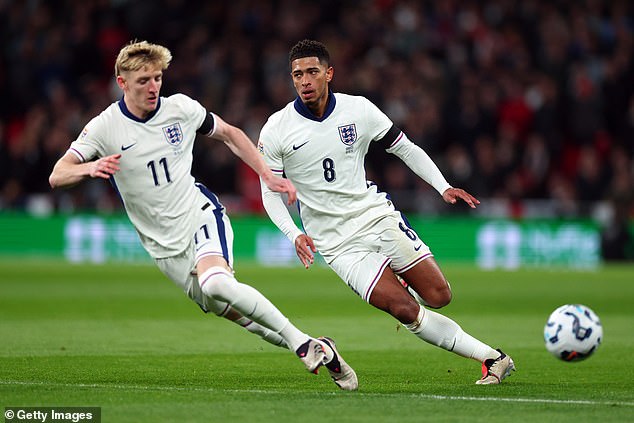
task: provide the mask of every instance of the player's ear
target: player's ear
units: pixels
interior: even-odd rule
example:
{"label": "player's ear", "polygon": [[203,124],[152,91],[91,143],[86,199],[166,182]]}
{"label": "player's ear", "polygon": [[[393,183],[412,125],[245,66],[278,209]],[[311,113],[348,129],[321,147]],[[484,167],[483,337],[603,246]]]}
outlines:
{"label": "player's ear", "polygon": [[125,85],[125,80],[122,75],[118,75],[116,78],[117,86],[118,84],[119,88],[123,90]]}
{"label": "player's ear", "polygon": [[326,71],[326,81],[330,83],[334,75],[334,68],[332,67],[328,67],[328,68]]}

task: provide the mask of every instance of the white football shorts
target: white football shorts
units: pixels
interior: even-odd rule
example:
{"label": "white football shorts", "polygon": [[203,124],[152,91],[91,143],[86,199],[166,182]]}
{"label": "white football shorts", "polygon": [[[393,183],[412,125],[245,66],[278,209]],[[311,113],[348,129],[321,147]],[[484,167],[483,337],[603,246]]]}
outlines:
{"label": "white football shorts", "polygon": [[196,273],[196,265],[201,258],[212,255],[223,256],[231,268],[233,268],[233,232],[229,218],[224,212],[224,208],[218,204],[221,208],[216,208],[211,197],[210,201],[206,201],[202,207],[197,222],[197,230],[187,248],[181,253],[175,256],[165,258],[155,259],[157,265],[162,272],[182,289],[190,299],[197,303],[204,312],[211,312],[217,315],[223,315],[228,309],[228,303],[217,301],[204,295],[201,290]]}
{"label": "white football shorts", "polygon": [[337,248],[335,253],[331,256],[323,256],[327,263],[351,289],[367,302],[375,286],[386,267],[390,266],[394,273],[399,274],[410,269],[423,260],[432,256],[430,249],[418,236],[401,213],[396,211],[363,229]]}

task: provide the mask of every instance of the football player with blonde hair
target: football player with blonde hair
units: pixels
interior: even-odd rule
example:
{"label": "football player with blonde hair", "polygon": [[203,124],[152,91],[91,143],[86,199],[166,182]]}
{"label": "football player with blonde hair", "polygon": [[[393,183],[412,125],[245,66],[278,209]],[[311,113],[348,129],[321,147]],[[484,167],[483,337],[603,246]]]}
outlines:
{"label": "football player with blonde hair", "polygon": [[143,67],[149,65],[154,66],[162,70],[166,70],[171,62],[172,58],[171,52],[165,46],[149,43],[146,41],[141,41],[137,42],[131,42],[120,50],[115,63],[115,78],[124,72],[137,71]]}
{"label": "football player with blonde hair", "polygon": [[58,160],[49,178],[51,187],[56,188],[71,186],[89,178],[99,178],[109,180],[120,196],[128,216],[135,228],[143,245],[162,272],[178,285],[203,311],[226,317],[273,344],[283,346],[296,353],[308,370],[315,373],[323,364],[340,389],[355,390],[358,385],[356,374],[337,352],[334,342],[329,338],[312,338],[293,325],[271,302],[255,289],[236,280],[233,269],[233,233],[230,221],[219,198],[191,175],[193,145],[197,134],[225,143],[232,152],[252,168],[271,191],[288,196],[289,204],[296,200],[296,191],[292,183],[273,174],[264,162],[251,141],[242,130],[229,124],[216,114],[209,112],[198,102],[183,94],[160,97],[163,74],[172,59],[170,51],[162,46],[141,41],[131,43],[122,48],[116,61],[114,77],[124,96],[90,121],[63,157]]}

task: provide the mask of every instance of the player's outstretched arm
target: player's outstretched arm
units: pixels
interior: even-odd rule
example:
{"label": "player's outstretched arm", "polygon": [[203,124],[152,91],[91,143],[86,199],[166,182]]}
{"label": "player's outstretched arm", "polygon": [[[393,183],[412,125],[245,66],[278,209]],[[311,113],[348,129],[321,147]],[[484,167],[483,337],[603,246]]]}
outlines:
{"label": "player's outstretched arm", "polygon": [[439,169],[433,161],[423,149],[413,143],[403,134],[398,143],[388,149],[387,151],[397,156],[413,171],[420,177],[434,187],[443,197],[444,201],[450,204],[454,204],[459,200],[464,200],[471,208],[475,208],[481,202],[472,195],[462,189],[451,187],[444,177]]}
{"label": "player's outstretched arm", "polygon": [[259,176],[261,176],[261,182],[263,183],[271,190],[278,193],[287,193],[287,204],[290,205],[294,203],[297,198],[296,189],[292,183],[288,180],[276,176],[267,168],[268,172]]}
{"label": "player's outstretched arm", "polygon": [[296,190],[293,184],[288,180],[275,176],[266,164],[264,160],[257,150],[254,144],[242,130],[225,122],[219,116],[215,115],[215,129],[213,133],[212,138],[218,139],[224,142],[230,149],[237,156],[254,170],[269,189],[275,192],[288,194],[287,201],[289,205],[296,201]]}
{"label": "player's outstretched arm", "polygon": [[90,162],[81,163],[79,159],[71,153],[66,153],[63,157],[59,159],[55,165],[49,178],[49,183],[52,188],[60,188],[73,186],[87,178],[97,178],[108,179],[118,171],[121,170],[119,166],[121,154],[110,155]]}
{"label": "player's outstretched arm", "polygon": [[441,195],[450,188],[452,188],[446,180],[437,166],[424,150],[410,141],[403,132],[402,135],[397,143],[385,151],[395,155],[401,159],[412,171],[436,189]]}

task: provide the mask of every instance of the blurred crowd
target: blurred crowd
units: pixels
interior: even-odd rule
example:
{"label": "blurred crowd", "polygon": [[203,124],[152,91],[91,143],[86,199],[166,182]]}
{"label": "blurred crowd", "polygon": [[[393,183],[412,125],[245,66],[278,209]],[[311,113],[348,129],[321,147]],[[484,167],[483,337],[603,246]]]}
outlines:
{"label": "blurred crowd", "polygon": [[[633,218],[634,171],[634,5],[628,0],[458,0],[272,1],[248,0],[193,2],[182,0],[0,0],[0,120],[0,209],[23,209],[43,213],[81,209],[118,210],[122,205],[105,182],[96,180],[65,192],[50,192],[47,179],[52,167],[89,120],[121,95],[113,79],[113,63],[120,48],[132,39],[143,39],[170,47],[175,58],[165,76],[162,95],[184,92],[246,131],[254,141],[267,117],[294,98],[287,61],[289,47],[303,38],[319,39],[329,47],[335,72],[333,90],[367,96],[436,161],[452,184],[466,189],[489,204],[483,211],[517,216],[547,214],[554,216],[585,216],[597,212],[619,222]],[[226,200],[231,211],[261,211],[258,180],[222,144],[199,140],[196,147],[195,175]],[[368,157],[368,175],[404,209],[433,214],[442,205],[436,194],[393,157],[376,148]]]}

